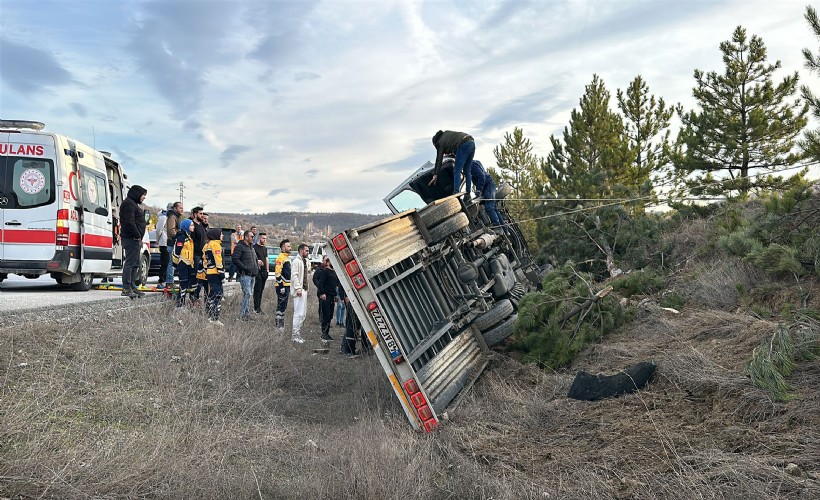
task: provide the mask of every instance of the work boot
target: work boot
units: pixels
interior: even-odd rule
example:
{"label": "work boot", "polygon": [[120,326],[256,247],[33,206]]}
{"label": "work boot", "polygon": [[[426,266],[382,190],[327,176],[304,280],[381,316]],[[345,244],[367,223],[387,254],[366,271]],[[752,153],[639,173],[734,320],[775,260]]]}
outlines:
{"label": "work boot", "polygon": [[138,298],[141,298],[145,296],[145,292],[140,291],[135,289],[133,292]]}
{"label": "work boot", "polygon": [[132,290],[130,289],[123,289],[121,293],[122,296],[126,296],[132,299],[137,298],[137,294]]}
{"label": "work boot", "polygon": [[326,332],[325,332],[321,335],[320,339],[326,342],[329,342],[335,340]]}

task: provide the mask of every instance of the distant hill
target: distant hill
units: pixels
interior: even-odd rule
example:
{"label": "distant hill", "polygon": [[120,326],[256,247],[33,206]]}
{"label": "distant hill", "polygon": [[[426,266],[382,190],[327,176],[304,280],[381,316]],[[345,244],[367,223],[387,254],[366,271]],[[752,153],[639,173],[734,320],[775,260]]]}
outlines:
{"label": "distant hill", "polygon": [[212,212],[209,217],[219,225],[225,227],[229,227],[238,223],[243,225],[252,224],[262,227],[269,227],[285,229],[294,229],[304,231],[310,227],[317,231],[324,231],[329,225],[331,233],[367,224],[388,216],[388,214],[369,214],[338,212],[323,213],[301,212],[272,212],[261,214],[217,213]]}

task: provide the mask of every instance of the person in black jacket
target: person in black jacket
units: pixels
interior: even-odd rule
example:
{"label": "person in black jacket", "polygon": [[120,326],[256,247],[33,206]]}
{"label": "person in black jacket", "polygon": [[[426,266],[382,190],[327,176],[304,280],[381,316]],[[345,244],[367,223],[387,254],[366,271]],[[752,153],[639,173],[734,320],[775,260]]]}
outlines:
{"label": "person in black jacket", "polygon": [[240,320],[247,321],[250,317],[250,304],[253,292],[255,278],[258,273],[259,267],[256,253],[253,248],[253,241],[254,235],[251,231],[246,231],[243,236],[243,240],[238,243],[235,248],[232,257],[238,272],[239,280],[243,294],[240,311]]}
{"label": "person in black jacket", "polygon": [[202,262],[202,255],[203,249],[208,240],[207,235],[207,231],[203,217],[204,212],[202,207],[197,206],[192,209],[190,218],[194,223],[192,230],[192,236],[194,247],[194,271],[196,278],[196,285],[191,297],[194,302],[199,301],[201,289],[207,289],[207,280]]}
{"label": "person in black jacket", "polygon": [[327,256],[325,256],[323,264],[324,268],[318,280],[318,292],[322,314],[321,321],[321,326],[322,332],[321,339],[324,341],[332,341],[333,339],[329,334],[330,323],[333,318],[333,310],[337,289],[340,285],[338,278]]}
{"label": "person in black jacket", "polygon": [[266,233],[260,232],[258,235],[258,243],[254,244],[253,247],[257,257],[258,273],[254,280],[253,297],[253,302],[254,312],[260,315],[264,314],[261,308],[263,292],[268,278],[269,270],[269,264],[267,254],[267,249],[266,245],[267,239]]}
{"label": "person in black jacket", "polygon": [[131,298],[143,297],[144,293],[138,290],[136,283],[139,271],[142,242],[146,227],[146,223],[143,210],[141,206],[147,194],[147,190],[140,185],[133,185],[128,192],[120,207],[121,236],[124,255],[122,278],[123,286],[122,295]]}

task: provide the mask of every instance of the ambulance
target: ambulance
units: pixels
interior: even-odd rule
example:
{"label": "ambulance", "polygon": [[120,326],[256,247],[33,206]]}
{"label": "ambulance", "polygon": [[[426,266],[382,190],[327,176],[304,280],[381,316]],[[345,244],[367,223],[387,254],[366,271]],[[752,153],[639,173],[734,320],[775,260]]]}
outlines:
{"label": "ambulance", "polygon": [[[124,169],[106,153],[60,134],[42,131],[45,125],[39,122],[0,119],[0,283],[11,273],[34,279],[47,274],[64,286],[83,291],[91,289],[94,278],[113,278],[122,274],[123,251],[119,235],[119,208],[129,187]],[[144,284],[150,260],[147,239],[142,248],[140,277]]]}

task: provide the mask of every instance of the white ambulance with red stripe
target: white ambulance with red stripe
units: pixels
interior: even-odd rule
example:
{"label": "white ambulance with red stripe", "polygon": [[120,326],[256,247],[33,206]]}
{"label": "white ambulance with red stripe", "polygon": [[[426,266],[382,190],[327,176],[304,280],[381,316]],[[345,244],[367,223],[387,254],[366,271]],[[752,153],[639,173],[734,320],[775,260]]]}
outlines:
{"label": "white ambulance with red stripe", "polygon": [[[106,154],[60,134],[43,132],[44,126],[41,122],[0,120],[0,283],[11,273],[34,279],[47,274],[59,283],[78,290],[89,290],[95,277],[121,276],[123,255],[119,234],[119,208],[129,187],[122,166]],[[150,262],[147,243],[141,256],[141,262],[146,273]]]}

